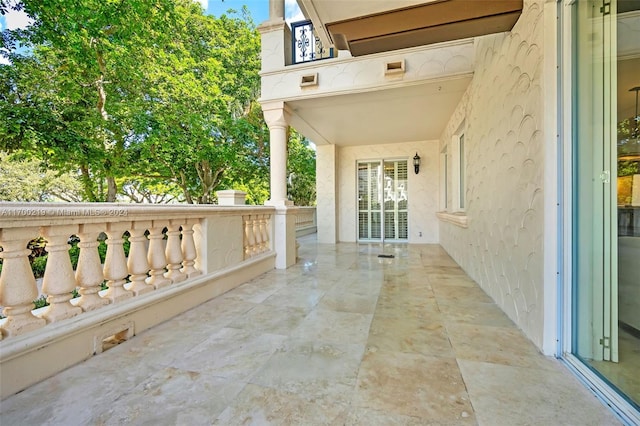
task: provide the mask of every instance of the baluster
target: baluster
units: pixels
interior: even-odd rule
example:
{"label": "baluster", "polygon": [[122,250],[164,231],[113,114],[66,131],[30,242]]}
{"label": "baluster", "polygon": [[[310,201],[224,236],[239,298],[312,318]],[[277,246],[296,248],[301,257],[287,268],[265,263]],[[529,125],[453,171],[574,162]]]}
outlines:
{"label": "baluster", "polygon": [[84,311],[89,311],[97,309],[110,303],[110,300],[99,296],[101,285],[104,280],[104,276],[98,250],[99,243],[97,239],[104,225],[100,224],[84,224],[80,226],[78,234],[80,241],[78,245],[80,249],[75,276],[79,289],[80,297],[77,305]]}
{"label": "baluster", "polygon": [[148,276],[149,266],[147,255],[147,238],[144,232],[153,225],[151,221],[138,221],[134,223],[129,231],[130,237],[129,236],[130,248],[129,255],[127,261],[127,265],[130,276],[130,284],[129,288],[136,296],[150,292],[154,290],[153,285],[147,284],[146,280]]}
{"label": "baluster", "polygon": [[270,250],[269,229],[269,215],[263,215],[261,223],[262,240],[263,244],[263,250],[261,251],[266,251]]}
{"label": "baluster", "polygon": [[252,248],[252,254],[255,255],[259,253],[260,251],[259,249],[261,245],[261,236],[259,226],[259,215],[253,215],[252,218],[253,218],[252,223],[253,221],[253,233],[255,241],[255,242]]}
{"label": "baluster", "polygon": [[197,270],[194,266],[197,255],[194,239],[194,233],[193,226],[200,221],[197,219],[187,219],[182,226],[182,242],[181,247],[184,259],[182,263],[183,267],[180,271],[189,278],[191,278],[202,275],[201,271]]}
{"label": "baluster", "polygon": [[175,220],[170,220],[167,233],[167,243],[165,252],[167,263],[167,272],[163,275],[174,283],[180,282],[186,280],[186,275],[181,272],[180,270],[183,259],[180,238],[180,224]]}
{"label": "baluster", "polygon": [[263,250],[264,244],[264,240],[262,230],[262,215],[257,215],[256,217],[257,231],[258,238],[257,239],[256,249],[257,253],[261,253]]}
{"label": "baluster", "polygon": [[38,228],[34,227],[28,228],[23,228],[0,229],[0,245],[3,249],[0,256],[3,260],[3,267],[0,276],[0,304],[4,306],[3,313],[7,318],[1,330],[1,335],[7,337],[19,335],[42,327],[46,324],[45,320],[34,316],[31,311],[34,307],[33,300],[39,297],[35,279],[28,260],[31,251],[26,248],[29,241],[38,236]]}
{"label": "baluster", "polygon": [[131,222],[121,222],[117,223],[108,223],[106,233],[108,238],[106,239],[107,250],[104,267],[104,275],[107,280],[108,289],[105,295],[113,304],[133,297],[134,293],[124,287],[128,274],[127,263],[123,246],[124,241],[123,234],[126,230],[130,228]]}
{"label": "baluster", "polygon": [[48,322],[54,322],[70,318],[82,312],[81,308],[71,304],[72,293],[76,286],[75,278],[69,254],[69,247],[68,240],[71,235],[76,233],[79,228],[75,225],[66,225],[64,226],[52,226],[42,227],[41,233],[47,241],[46,249],[48,253],[47,263],[43,279],[42,292],[46,294],[49,305],[41,316]]}
{"label": "baluster", "polygon": [[248,215],[243,216],[244,232],[244,239],[243,243],[244,247],[244,259],[247,259],[251,257],[252,245],[252,225],[250,220],[251,216]]}
{"label": "baluster", "polygon": [[166,262],[165,249],[163,240],[164,236],[163,232],[164,224],[153,221],[153,227],[149,229],[149,239],[148,262],[150,269],[149,276],[146,281],[148,285],[152,285],[156,289],[165,287],[171,284],[171,280],[164,277]]}

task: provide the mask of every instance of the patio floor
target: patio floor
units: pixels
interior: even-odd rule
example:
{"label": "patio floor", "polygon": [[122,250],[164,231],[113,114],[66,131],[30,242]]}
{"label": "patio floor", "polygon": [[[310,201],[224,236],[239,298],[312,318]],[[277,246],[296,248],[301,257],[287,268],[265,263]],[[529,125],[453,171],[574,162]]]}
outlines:
{"label": "patio floor", "polygon": [[555,359],[545,358],[477,285],[436,245],[385,245],[385,251],[396,258],[380,259],[381,245],[317,245],[314,236],[302,238],[299,263],[286,271],[274,270],[227,293],[1,402],[0,423],[8,425],[152,424],[291,425],[455,425],[462,424],[499,425],[542,424],[565,425],[619,425],[615,417]]}

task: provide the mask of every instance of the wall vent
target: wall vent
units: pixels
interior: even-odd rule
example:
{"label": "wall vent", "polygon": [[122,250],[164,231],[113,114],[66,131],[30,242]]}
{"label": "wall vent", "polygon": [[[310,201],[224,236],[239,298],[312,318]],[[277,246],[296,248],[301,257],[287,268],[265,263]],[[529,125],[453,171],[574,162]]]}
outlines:
{"label": "wall vent", "polygon": [[319,74],[315,73],[313,74],[305,75],[301,76],[300,87],[304,87],[317,86],[318,84],[318,75]]}
{"label": "wall vent", "polygon": [[402,60],[396,61],[385,62],[385,74],[386,76],[393,75],[400,75],[405,73],[405,61],[403,58]]}

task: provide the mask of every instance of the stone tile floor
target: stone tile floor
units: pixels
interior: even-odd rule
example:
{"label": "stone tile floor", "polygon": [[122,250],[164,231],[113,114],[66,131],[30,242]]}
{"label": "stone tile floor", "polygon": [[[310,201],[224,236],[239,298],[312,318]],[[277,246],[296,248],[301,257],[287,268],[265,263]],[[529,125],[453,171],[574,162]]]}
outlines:
{"label": "stone tile floor", "polygon": [[467,425],[618,425],[617,419],[556,360],[545,357],[438,245],[384,246],[384,251],[395,255],[395,259],[379,259],[383,246],[349,244],[317,245],[313,236],[302,239],[299,263],[286,271],[274,270],[227,293],[1,402],[0,421],[1,425],[115,425],[119,424],[188,425]]}

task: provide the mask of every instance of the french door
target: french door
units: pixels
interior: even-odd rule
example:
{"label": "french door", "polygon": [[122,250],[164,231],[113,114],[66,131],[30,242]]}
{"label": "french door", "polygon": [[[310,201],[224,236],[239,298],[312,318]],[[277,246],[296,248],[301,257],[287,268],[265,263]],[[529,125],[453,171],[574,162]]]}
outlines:
{"label": "french door", "polygon": [[358,241],[406,241],[408,237],[408,160],[376,160],[374,161],[359,161],[357,165],[358,195]]}

